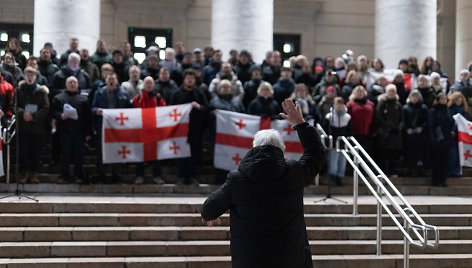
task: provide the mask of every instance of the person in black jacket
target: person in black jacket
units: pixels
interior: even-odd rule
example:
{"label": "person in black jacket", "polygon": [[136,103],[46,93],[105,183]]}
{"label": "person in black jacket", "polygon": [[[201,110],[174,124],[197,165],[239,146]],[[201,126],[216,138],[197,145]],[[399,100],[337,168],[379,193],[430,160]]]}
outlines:
{"label": "person in black jacket", "polygon": [[52,83],[53,77],[54,75],[59,69],[56,64],[52,63],[50,51],[51,50],[44,48],[40,50],[40,59],[38,62],[38,69],[43,76],[45,76],[48,81],[49,84]]}
{"label": "person in black jacket", "polygon": [[203,205],[201,213],[202,219],[210,226],[220,222],[218,217],[230,209],[232,268],[249,267],[312,267],[312,261],[310,247],[308,243],[303,208],[303,187],[316,176],[325,160],[325,149],[315,128],[304,121],[298,106],[290,99],[286,99],[282,105],[287,114],[280,115],[294,124],[304,150],[303,155],[299,161],[291,160],[287,162],[284,159],[284,144],[278,132],[271,130],[263,130],[257,133],[253,142],[254,147],[244,157],[237,170],[230,172],[225,183],[216,191],[209,196]]}
{"label": "person in black jacket", "polygon": [[59,91],[65,88],[66,80],[69,76],[73,76],[77,78],[79,91],[85,90],[84,91],[89,93],[91,86],[90,78],[87,72],[80,68],[80,58],[79,54],[73,53],[69,53],[67,64],[54,74],[51,85],[50,99],[52,99],[55,95],[59,93]]}
{"label": "person in black jacket", "polygon": [[273,97],[274,93],[273,89],[270,83],[266,82],[262,82],[257,90],[258,96],[253,100],[250,103],[248,107],[247,113],[250,114],[265,117],[278,118],[278,115],[281,111],[280,106],[277,101],[275,101]]}
{"label": "person in black jacket", "polygon": [[251,79],[252,75],[251,70],[252,72],[252,65],[253,65],[250,60],[251,60],[249,52],[246,50],[242,50],[239,55],[239,60],[237,64],[232,68],[243,85],[248,81]]}
{"label": "person in black jacket", "polygon": [[432,186],[446,186],[445,182],[446,180],[448,169],[448,155],[449,149],[453,144],[453,139],[451,135],[454,126],[454,122],[453,118],[449,116],[447,106],[447,96],[443,93],[439,93],[436,97],[435,102],[429,113],[429,118],[428,129],[430,140],[430,147],[432,174]]}
{"label": "person in black jacket", "polygon": [[120,84],[124,82],[129,80],[129,73],[128,75],[129,69],[127,63],[126,61],[125,63],[121,50],[114,50],[112,54],[113,55],[113,59],[111,63],[115,73],[117,74],[118,80]]}
{"label": "person in black jacket", "polygon": [[175,81],[171,80],[170,73],[170,72],[167,68],[163,67],[162,67],[159,72],[159,79],[155,81],[155,87],[154,92],[156,93],[160,93],[166,102],[166,103],[170,103],[171,102],[171,98],[174,93],[179,90],[179,88]]}
{"label": "person in black jacket", "polygon": [[404,139],[406,152],[405,162],[408,168],[409,175],[422,175],[425,167],[429,165],[428,153],[428,132],[427,128],[428,120],[428,107],[423,102],[422,94],[417,90],[413,90],[409,95],[405,105],[403,105],[404,121]]}
{"label": "person in black jacket", "polygon": [[191,69],[187,69],[183,74],[183,84],[181,88],[172,95],[170,104],[173,105],[191,103],[193,108],[190,114],[190,119],[188,137],[188,141],[191,151],[191,157],[187,158],[182,158],[178,160],[179,179],[179,183],[190,184],[198,184],[195,178],[196,174],[196,165],[201,162],[203,146],[203,135],[205,131],[205,125],[207,125],[207,110],[208,102],[204,94],[196,86],[196,78],[195,71]]}
{"label": "person in black jacket", "polygon": [[[51,109],[53,118],[57,121],[57,131],[59,135],[61,155],[60,161],[61,167],[61,176],[58,183],[72,182],[69,173],[69,166],[72,160],[74,167],[74,173],[75,183],[80,183],[84,180],[83,167],[83,154],[84,142],[90,140],[92,133],[92,116],[88,98],[78,92],[78,81],[75,77],[71,76],[66,79],[66,90],[60,93],[54,97]],[[71,106],[77,111],[77,117],[71,117],[64,113],[64,107],[65,103]]]}
{"label": "person in black jacket", "polygon": [[246,109],[247,109],[251,101],[257,97],[257,90],[259,87],[261,83],[266,82],[261,79],[261,67],[258,65],[253,65],[251,68],[251,73],[252,75],[251,80],[247,81],[244,85],[244,94],[243,103]]}

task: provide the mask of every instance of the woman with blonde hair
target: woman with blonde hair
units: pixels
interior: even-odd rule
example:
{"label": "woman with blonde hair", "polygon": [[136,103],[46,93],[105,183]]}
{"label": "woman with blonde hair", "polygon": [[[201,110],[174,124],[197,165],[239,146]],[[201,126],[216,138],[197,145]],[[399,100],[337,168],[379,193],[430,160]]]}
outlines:
{"label": "woman with blonde hair", "polygon": [[349,99],[350,94],[351,95],[355,87],[356,88],[359,84],[360,86],[361,82],[357,73],[355,70],[350,70],[352,71],[349,71],[344,82],[344,86],[342,87],[341,94],[341,95],[346,103]]}
{"label": "woman with blonde hair", "polygon": [[436,95],[433,88],[430,86],[430,82],[428,80],[425,75],[422,74],[418,76],[417,83],[417,89],[421,94],[423,99],[423,103],[429,108],[431,108],[435,99]]}
{"label": "woman with blonde hair", "polygon": [[[459,157],[458,144],[458,139],[457,135],[458,131],[456,123],[451,133],[453,139],[453,143],[449,150],[449,170],[448,175],[452,177],[457,177],[461,176],[461,169]],[[469,119],[468,112],[468,105],[466,100],[462,93],[458,92],[453,92],[455,93],[450,94],[448,104],[447,103],[448,109],[448,114],[452,119],[455,114],[460,114]]]}
{"label": "woman with blonde hair", "polygon": [[267,82],[262,82],[259,87],[257,91],[257,97],[251,101],[248,107],[248,114],[256,115],[264,117],[278,118],[278,116],[281,111],[280,105],[275,100],[273,96],[274,95],[274,91],[271,84]]}
{"label": "woman with blonde hair", "polygon": [[315,104],[315,103],[309,93],[306,85],[302,83],[298,83],[295,88],[294,91],[290,97],[292,100],[297,101],[299,102],[302,113],[305,119],[308,115],[309,115],[311,106]]}
{"label": "woman with blonde hair", "polygon": [[428,148],[428,131],[427,127],[428,123],[428,107],[423,102],[422,94],[417,90],[413,90],[409,95],[403,108],[405,129],[404,127],[405,147],[405,163],[408,168],[409,176],[414,171],[414,175],[423,175],[424,167],[429,166],[428,155],[429,155]]}
{"label": "woman with blonde hair", "polygon": [[375,108],[373,103],[367,97],[367,91],[362,85],[358,85],[360,86],[355,87],[351,94],[349,98],[349,102],[346,104],[347,108],[347,112],[351,115],[351,119],[353,128],[353,135],[367,152],[372,155],[372,148],[373,136],[375,125]]}

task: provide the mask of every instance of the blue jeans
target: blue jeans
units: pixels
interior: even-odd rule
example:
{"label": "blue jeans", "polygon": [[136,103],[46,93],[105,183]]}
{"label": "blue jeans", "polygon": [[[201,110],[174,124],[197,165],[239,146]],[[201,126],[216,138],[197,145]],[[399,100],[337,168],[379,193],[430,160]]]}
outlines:
{"label": "blue jeans", "polygon": [[344,177],[345,174],[346,160],[342,153],[338,152],[337,153],[335,149],[331,149],[328,153],[328,171],[329,175],[340,177]]}

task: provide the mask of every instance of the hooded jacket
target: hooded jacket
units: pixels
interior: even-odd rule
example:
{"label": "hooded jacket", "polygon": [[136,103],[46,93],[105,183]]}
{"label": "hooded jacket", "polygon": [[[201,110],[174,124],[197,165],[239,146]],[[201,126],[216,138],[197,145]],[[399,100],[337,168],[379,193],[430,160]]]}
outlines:
{"label": "hooded jacket", "polygon": [[255,147],[248,152],[239,165],[238,170],[230,172],[224,185],[210,195],[203,205],[201,215],[206,221],[215,219],[230,209],[231,243],[232,267],[236,268],[245,267],[312,267],[311,253],[307,238],[303,207],[303,187],[317,175],[325,160],[325,149],[315,128],[307,123],[302,123],[295,127],[305,152],[299,161],[291,160],[285,163],[283,151],[278,148],[268,145]]}
{"label": "hooded jacket", "polygon": [[[19,124],[20,132],[24,133],[35,134],[43,134],[45,130],[46,123],[49,112],[49,102],[48,95],[49,91],[47,87],[39,85],[35,83],[31,85],[27,85],[26,81],[22,81],[18,84],[17,95],[17,101]],[[30,105],[34,106],[36,111],[32,112],[33,120],[28,122],[24,121],[23,116],[27,105]]]}

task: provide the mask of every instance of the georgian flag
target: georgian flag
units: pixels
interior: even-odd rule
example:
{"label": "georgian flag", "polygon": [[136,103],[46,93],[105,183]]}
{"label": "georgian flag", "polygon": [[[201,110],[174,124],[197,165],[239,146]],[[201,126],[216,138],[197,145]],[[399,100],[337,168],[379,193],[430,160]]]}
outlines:
{"label": "georgian flag", "polygon": [[461,166],[465,166],[472,167],[472,122],[466,120],[461,114],[457,114],[453,116],[455,120],[458,127],[458,146]]}
{"label": "georgian flag", "polygon": [[227,170],[235,170],[245,155],[252,147],[253,138],[257,131],[265,129],[275,129],[280,133],[286,145],[286,149],[284,153],[286,160],[292,159],[297,160],[302,156],[303,150],[297,134],[290,122],[286,120],[277,120],[271,121],[270,118],[263,118],[259,116],[250,115],[227,111],[216,110],[216,138],[214,156],[214,164],[215,168]]}
{"label": "georgian flag", "polygon": [[174,158],[181,158],[190,157],[190,147],[187,140],[189,121],[189,115],[192,108],[191,104],[149,108],[117,109],[103,109],[103,116],[102,139],[102,155],[104,163],[115,163],[138,162],[158,160]]}

